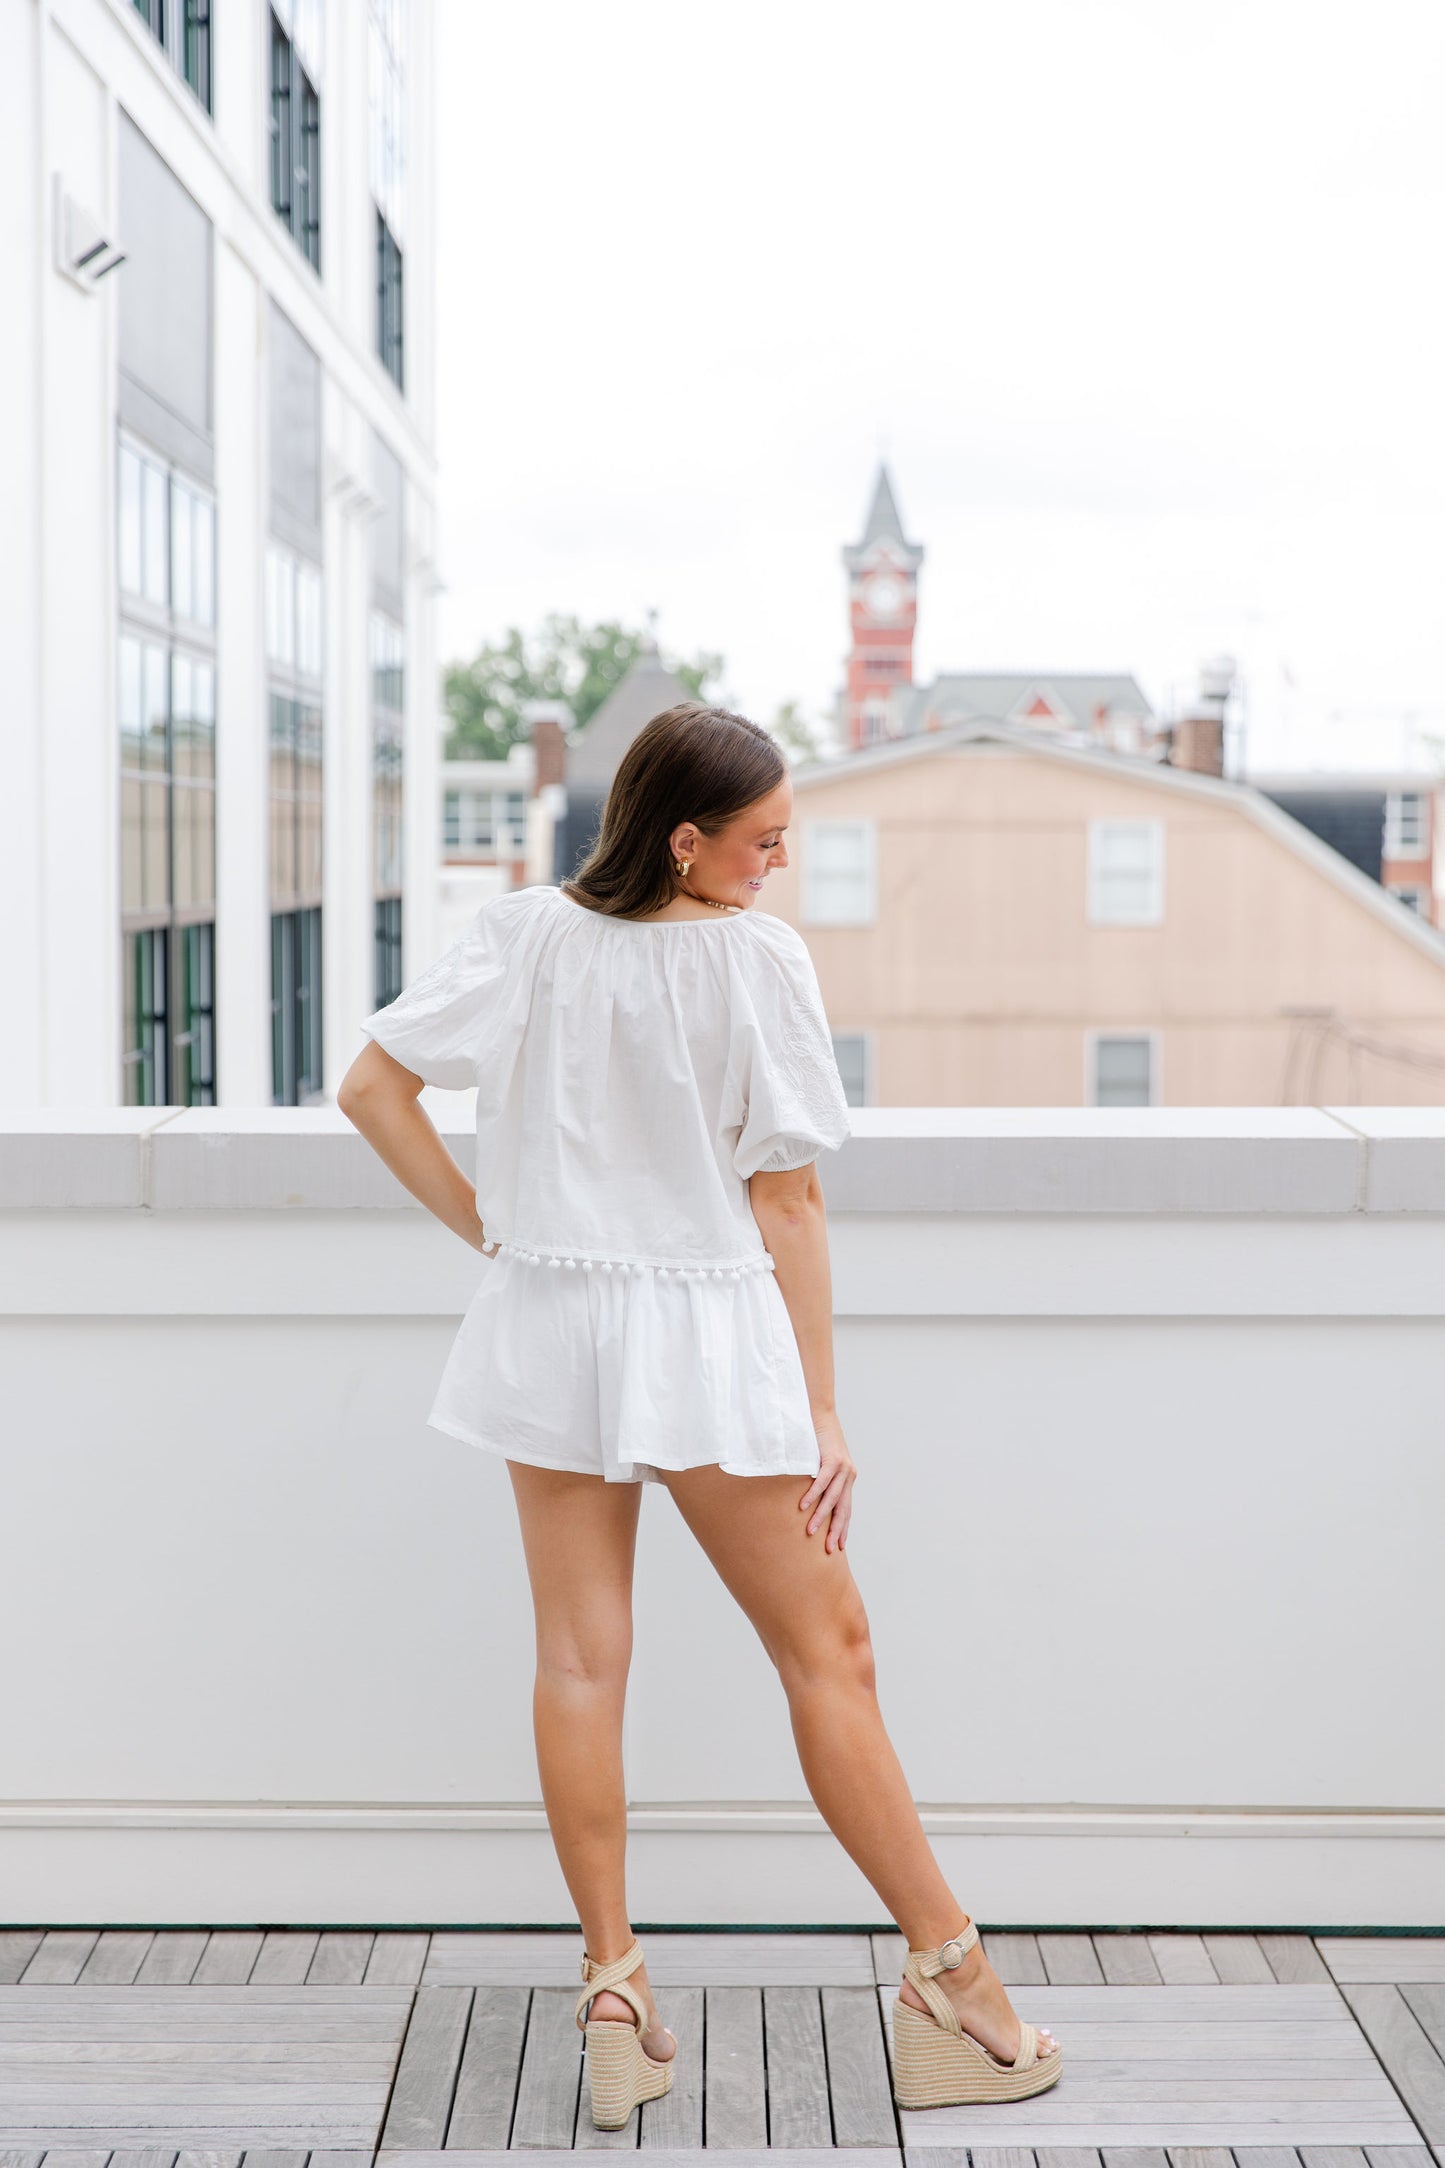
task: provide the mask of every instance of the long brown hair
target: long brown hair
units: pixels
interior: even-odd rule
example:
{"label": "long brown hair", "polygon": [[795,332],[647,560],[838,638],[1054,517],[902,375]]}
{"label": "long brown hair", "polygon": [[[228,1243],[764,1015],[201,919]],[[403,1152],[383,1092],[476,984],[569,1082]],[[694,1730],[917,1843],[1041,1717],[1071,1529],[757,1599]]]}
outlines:
{"label": "long brown hair", "polygon": [[715,836],[734,815],[775,789],[788,770],[776,741],[762,727],[729,710],[689,701],[655,715],[628,745],[608,791],[595,844],[574,874],[559,884],[567,894],[609,916],[640,917],[664,908],[678,890],[668,837],[681,822],[690,820],[705,836]]}

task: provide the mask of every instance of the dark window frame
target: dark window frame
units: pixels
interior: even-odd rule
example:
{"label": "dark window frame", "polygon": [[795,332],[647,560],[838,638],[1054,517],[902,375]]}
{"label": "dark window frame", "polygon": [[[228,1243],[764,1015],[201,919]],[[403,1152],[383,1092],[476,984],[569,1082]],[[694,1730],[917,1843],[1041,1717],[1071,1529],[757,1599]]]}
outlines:
{"label": "dark window frame", "polygon": [[293,41],[272,9],[270,13],[270,155],[272,208],[317,274],[321,276],[321,126],[320,95],[302,65]]}
{"label": "dark window frame", "polygon": [[376,314],[376,350],[382,364],[400,391],[405,391],[404,282],[404,255],[381,210],[376,208],[377,255]]}

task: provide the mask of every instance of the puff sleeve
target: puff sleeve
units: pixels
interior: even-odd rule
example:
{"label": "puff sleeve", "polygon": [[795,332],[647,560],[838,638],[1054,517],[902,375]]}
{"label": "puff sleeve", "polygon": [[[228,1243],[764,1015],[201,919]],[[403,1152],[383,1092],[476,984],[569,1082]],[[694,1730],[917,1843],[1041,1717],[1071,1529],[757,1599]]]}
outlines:
{"label": "puff sleeve", "polygon": [[395,998],[363,1020],[359,1029],[428,1085],[463,1090],[479,1084],[481,1063],[497,1031],[509,980],[504,929],[498,917],[498,898],[482,906],[461,936]]}
{"label": "puff sleeve", "polygon": [[752,975],[750,1013],[744,1026],[746,1110],[732,1159],[736,1173],[746,1180],[757,1172],[785,1171],[810,1164],[821,1150],[836,1150],[851,1134],[848,1108],[816,973],[806,944],[793,928],[784,926],[758,960],[758,968]]}

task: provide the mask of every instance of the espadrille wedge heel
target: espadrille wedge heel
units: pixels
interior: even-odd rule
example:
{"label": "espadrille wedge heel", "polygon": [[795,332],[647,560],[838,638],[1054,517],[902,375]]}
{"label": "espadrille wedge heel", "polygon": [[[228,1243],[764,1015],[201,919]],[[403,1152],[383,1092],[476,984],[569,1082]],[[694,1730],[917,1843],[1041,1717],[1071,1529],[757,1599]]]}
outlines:
{"label": "espadrille wedge heel", "polygon": [[[576,2001],[575,2022],[584,2032],[587,2077],[594,2127],[611,2131],[624,2127],[637,2103],[668,2093],[673,2079],[673,2059],[658,2062],[642,2048],[642,2035],[647,2025],[647,2009],[628,1979],[643,1961],[641,1945],[635,1940],[621,1958],[600,1966],[584,1954],[581,1974],[586,1985]],[[603,1990],[614,1992],[632,2005],[637,2022],[584,2020],[583,2010]]]}
{"label": "espadrille wedge heel", "polygon": [[926,2013],[896,1998],[892,2013],[893,2079],[895,2099],[902,2109],[916,2109],[1022,2099],[1054,2085],[1062,2071],[1062,2054],[1058,2046],[1041,2056],[1039,2028],[1022,2020],[1019,2054],[1012,2064],[1003,2063],[962,2028],[958,2013],[934,1981],[940,1971],[955,1969],[979,1937],[972,1919],[961,1936],[933,1950],[908,1952],[903,1974],[929,2008]]}

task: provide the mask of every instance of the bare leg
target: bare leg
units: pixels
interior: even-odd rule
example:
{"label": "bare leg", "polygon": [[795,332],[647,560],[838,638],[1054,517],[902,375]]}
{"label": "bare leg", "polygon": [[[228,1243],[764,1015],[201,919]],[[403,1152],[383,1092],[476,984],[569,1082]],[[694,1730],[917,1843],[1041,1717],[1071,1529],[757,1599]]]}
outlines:
{"label": "bare leg", "polygon": [[[621,1746],[623,1710],[632,1643],[631,1597],[640,1487],[509,1462],[536,1617],[537,1666],[533,1710],[539,1775],[549,1826],[589,1956],[601,1964],[621,1956],[633,1940],[625,1898],[626,1809]],[[630,1979],[651,2014],[643,2045],[656,2060],[671,2059],[676,2042],[657,2019],[644,1966]],[[636,2022],[630,2004],[606,1990],[593,1999],[591,2017]]]}
{"label": "bare leg", "polygon": [[[804,1775],[813,1799],[834,1834],[867,1878],[913,1948],[933,1948],[960,1932],[968,1918],[941,1874],[878,1708],[868,1621],[845,1551],[826,1552],[798,1512],[802,1478],[727,1476],[716,1465],[665,1474],[664,1481],[690,1529],[757,1631],[783,1682]],[[939,1975],[938,1984],[958,2009],[966,2030],[1005,2062],[1016,2058],[1020,2039],[1017,2015],[979,1944],[957,1969]],[[1052,2036],[1041,2027],[1040,2054],[1049,2053]],[[904,2001],[925,2007],[905,1982]]]}

